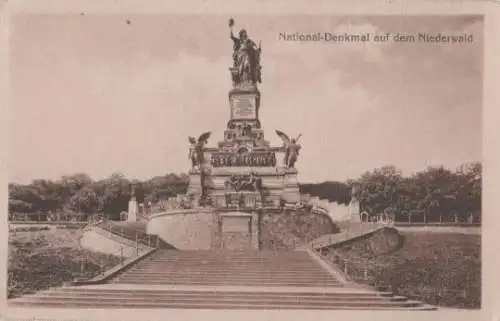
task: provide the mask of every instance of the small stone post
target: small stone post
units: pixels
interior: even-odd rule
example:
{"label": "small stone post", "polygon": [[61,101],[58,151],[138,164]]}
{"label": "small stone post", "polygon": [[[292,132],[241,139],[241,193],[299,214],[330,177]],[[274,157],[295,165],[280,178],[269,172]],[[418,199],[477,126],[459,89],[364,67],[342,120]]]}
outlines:
{"label": "small stone post", "polygon": [[101,274],[104,274],[104,257],[101,256],[100,265]]}
{"label": "small stone post", "polygon": [[347,260],[345,260],[344,263],[344,274],[347,275],[349,274],[349,265]]}
{"label": "small stone post", "polygon": [[82,256],[80,264],[80,275],[82,276],[84,272],[84,259]]}
{"label": "small stone post", "polygon": [[135,241],[136,245],[135,243],[136,251],[136,256],[140,255],[139,254],[139,247],[138,238],[138,234],[136,231],[136,243]]}

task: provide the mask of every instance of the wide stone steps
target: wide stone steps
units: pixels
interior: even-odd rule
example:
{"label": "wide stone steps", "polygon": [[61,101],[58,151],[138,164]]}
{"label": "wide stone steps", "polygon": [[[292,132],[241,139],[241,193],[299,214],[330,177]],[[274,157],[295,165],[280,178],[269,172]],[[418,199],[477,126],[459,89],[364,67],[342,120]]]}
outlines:
{"label": "wide stone steps", "polygon": [[226,264],[214,262],[215,263],[203,263],[198,261],[194,261],[190,262],[147,262],[139,263],[134,267],[144,267],[151,268],[160,267],[166,269],[173,269],[179,267],[194,269],[205,268],[213,269],[222,267],[228,269],[226,268],[237,269],[243,269],[250,270],[248,267],[250,266],[257,269],[261,269],[270,271],[279,270],[294,270],[298,271],[309,270],[318,270],[319,267],[315,265],[311,265],[311,261],[307,264],[300,265],[296,264],[284,265],[273,264],[257,263],[243,263],[239,264],[235,263],[230,263]]}
{"label": "wide stone steps", "polygon": [[[164,276],[167,277],[207,277],[211,276],[211,271],[206,272],[198,271],[167,271],[160,272],[151,272],[146,276],[155,278]],[[289,273],[291,272],[281,273],[277,272],[271,273],[260,273],[241,271],[238,275],[238,277],[255,278],[293,278],[298,277],[301,273]],[[309,279],[329,279],[333,278],[329,275],[311,275],[306,277]],[[235,274],[230,271],[221,271],[218,275],[214,275],[214,277],[230,277]],[[127,274],[128,276],[137,275],[141,276],[145,276],[143,271],[139,270],[128,271]]]}
{"label": "wide stone steps", "polygon": [[226,266],[245,268],[245,267],[252,266],[258,268],[265,268],[270,267],[288,269],[297,269],[318,268],[310,263],[310,262],[301,264],[295,263],[287,264],[287,261],[280,264],[254,261],[255,262],[222,262],[212,261],[208,262],[197,260],[193,260],[188,262],[170,261],[147,261],[142,264],[136,266],[152,266],[175,267],[191,267],[196,268],[206,266],[213,268],[215,267]]}
{"label": "wide stone steps", "polygon": [[218,277],[214,278],[206,277],[180,277],[176,276],[166,277],[152,277],[136,275],[125,275],[114,280],[113,283],[128,284],[183,284],[212,285],[242,285],[265,286],[342,286],[339,282],[332,278],[313,279],[305,278],[300,279],[288,278],[268,278],[256,277],[252,278],[248,277]]}
{"label": "wide stone steps", "polygon": [[400,296],[394,296],[389,293],[353,287],[337,278],[335,273],[326,269],[317,260],[313,260],[308,252],[300,251],[280,253],[265,252],[184,251],[168,250],[159,250],[148,257],[136,263],[113,278],[107,284],[65,287],[43,291],[17,299],[9,300],[9,305],[15,307],[71,308],[117,308],[140,309],[162,308],[181,309],[225,309],[270,310],[298,309],[303,310],[428,310],[433,308]]}
{"label": "wide stone steps", "polygon": [[298,277],[304,279],[332,279],[331,275],[325,273],[321,273],[306,275],[304,275],[298,272],[287,272],[281,273],[277,272],[271,273],[262,272],[262,273],[242,271],[235,273],[231,271],[221,271],[217,274],[212,271],[173,271],[170,270],[155,272],[148,270],[149,275],[144,275],[146,270],[134,270],[126,272],[126,275],[139,275],[151,277],[190,277],[220,277],[224,278],[233,276],[237,277],[254,278],[296,278]]}
{"label": "wide stone steps", "polygon": [[280,254],[269,252],[255,252],[191,251],[161,251],[140,262],[113,280],[114,283],[127,284],[151,284],[158,285],[162,284],[207,285],[288,286],[342,286],[339,282],[319,265],[312,260],[307,252],[287,252]]}
{"label": "wide stone steps", "polygon": [[10,304],[18,307],[31,306],[79,308],[152,308],[215,309],[313,309],[325,310],[352,309],[386,310],[403,309],[429,309],[418,302],[409,300],[403,297],[380,295],[376,293],[294,293],[270,292],[178,291],[174,290],[152,291],[132,291],[124,289],[117,290],[85,289],[85,287],[76,287],[46,291],[19,299],[11,300]]}
{"label": "wide stone steps", "polygon": [[286,272],[295,273],[305,273],[309,272],[313,273],[318,272],[316,273],[326,272],[320,268],[322,267],[309,267],[305,268],[295,267],[277,267],[272,269],[268,269],[264,266],[260,266],[253,268],[248,268],[248,265],[242,266],[223,266],[225,265],[205,266],[200,264],[198,267],[189,266],[175,265],[174,264],[165,266],[166,265],[158,264],[151,265],[138,265],[132,270],[140,270],[145,271],[145,270],[161,272],[168,271],[188,271],[192,272],[199,271],[227,271],[244,272],[267,273],[271,272],[278,273],[288,273]]}
{"label": "wide stone steps", "polygon": [[204,296],[209,295],[224,298],[222,297],[271,298],[278,296],[281,298],[322,299],[343,299],[348,300],[352,299],[367,300],[387,300],[388,297],[392,300],[407,300],[406,297],[394,296],[389,292],[351,292],[347,291],[339,292],[309,292],[305,290],[298,292],[286,292],[286,289],[279,292],[265,292],[257,290],[249,291],[237,291],[211,290],[164,290],[142,289],[132,289],[126,292],[122,289],[104,288],[90,288],[83,286],[79,287],[67,287],[57,288],[41,292],[29,297],[48,296],[70,296],[74,294],[81,296],[98,297],[108,295],[114,297],[121,297],[126,298],[131,297],[136,298],[151,299],[159,297],[185,297]]}
{"label": "wide stone steps", "polygon": [[189,266],[193,267],[193,263],[195,266],[194,267],[210,265],[210,267],[228,266],[237,267],[244,267],[249,265],[257,267],[273,267],[277,268],[281,267],[284,268],[314,268],[317,266],[311,265],[311,262],[303,263],[292,263],[288,264],[288,262],[273,263],[269,262],[249,261],[239,261],[235,262],[227,261],[226,262],[222,261],[221,262],[215,261],[191,260],[192,261],[185,260],[183,261],[146,261],[142,264],[137,265],[140,266],[148,266],[161,265],[165,267],[178,266]]}

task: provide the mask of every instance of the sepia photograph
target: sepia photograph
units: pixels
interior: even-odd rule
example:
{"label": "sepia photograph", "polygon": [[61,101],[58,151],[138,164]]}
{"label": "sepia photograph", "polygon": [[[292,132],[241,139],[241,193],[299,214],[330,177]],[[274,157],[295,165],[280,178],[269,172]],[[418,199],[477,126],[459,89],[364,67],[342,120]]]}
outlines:
{"label": "sepia photograph", "polygon": [[83,11],[63,14],[17,14],[10,17],[9,62],[8,195],[7,305],[11,309],[145,309],[276,311],[290,310],[311,311],[476,311],[482,308],[482,283],[483,67],[484,19],[482,15],[392,15],[159,13],[155,14],[103,14]]}

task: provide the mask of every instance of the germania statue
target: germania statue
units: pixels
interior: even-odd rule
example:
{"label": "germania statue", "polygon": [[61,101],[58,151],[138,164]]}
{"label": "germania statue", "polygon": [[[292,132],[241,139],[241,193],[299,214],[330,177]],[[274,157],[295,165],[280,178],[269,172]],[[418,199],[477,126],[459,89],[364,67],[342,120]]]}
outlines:
{"label": "germania statue", "polygon": [[261,68],[260,64],[261,46],[257,46],[253,40],[249,39],[245,29],[241,29],[239,32],[238,37],[235,37],[233,31],[234,19],[229,19],[230,37],[233,41],[234,44],[233,49],[233,66],[237,72],[234,80],[236,84],[261,82]]}

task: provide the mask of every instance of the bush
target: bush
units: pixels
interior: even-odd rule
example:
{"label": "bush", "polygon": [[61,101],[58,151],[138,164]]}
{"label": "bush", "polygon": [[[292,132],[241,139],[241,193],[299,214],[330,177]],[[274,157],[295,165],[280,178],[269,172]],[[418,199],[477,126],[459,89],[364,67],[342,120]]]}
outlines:
{"label": "bush", "polygon": [[78,225],[60,225],[55,228],[57,229],[81,229],[82,227]]}
{"label": "bush", "polygon": [[272,213],[263,215],[261,222],[261,248],[266,249],[292,249],[296,247],[307,243],[323,235],[327,234],[338,233],[338,229],[327,215],[317,214],[302,210],[292,210],[282,213]]}
{"label": "bush", "polygon": [[42,231],[46,231],[50,229],[48,226],[32,226],[28,227],[17,227],[11,228],[11,231],[18,232],[31,232]]}
{"label": "bush", "polygon": [[76,278],[91,278],[100,274],[100,265],[104,264],[106,270],[117,265],[121,261],[118,257],[104,254],[91,252],[79,247],[78,239],[81,234],[76,231],[65,232],[61,230],[37,233],[18,233],[10,235],[9,248],[8,279],[8,299],[52,287],[61,286],[64,282],[72,281]]}
{"label": "bush", "polygon": [[[418,232],[414,233],[401,233],[405,237],[401,249],[386,254],[380,235],[374,234],[372,238],[360,239],[327,251],[329,259],[333,262],[342,266],[344,259],[350,260],[349,273],[354,279],[358,281],[389,288],[397,294],[435,305],[458,308],[481,308],[481,253],[480,235],[470,235],[454,233],[433,233]],[[364,281],[365,269],[368,273],[368,279]]]}

